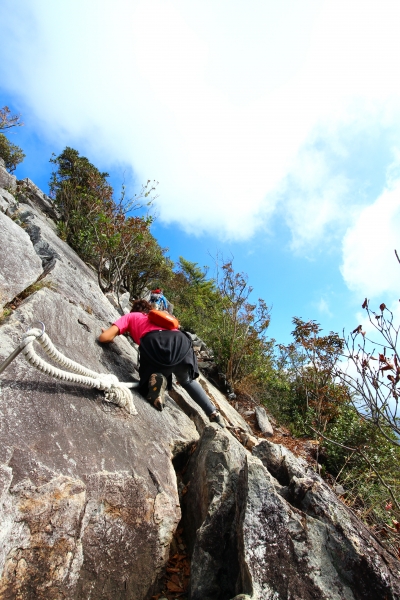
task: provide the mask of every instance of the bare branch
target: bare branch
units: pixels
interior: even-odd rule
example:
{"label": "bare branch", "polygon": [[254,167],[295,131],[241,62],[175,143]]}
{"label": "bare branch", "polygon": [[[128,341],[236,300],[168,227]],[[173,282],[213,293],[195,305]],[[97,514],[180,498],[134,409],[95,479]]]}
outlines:
{"label": "bare branch", "polygon": [[2,107],[4,108],[0,108],[0,131],[23,125],[24,124],[20,121],[21,117],[20,115],[11,115],[10,109],[6,106]]}

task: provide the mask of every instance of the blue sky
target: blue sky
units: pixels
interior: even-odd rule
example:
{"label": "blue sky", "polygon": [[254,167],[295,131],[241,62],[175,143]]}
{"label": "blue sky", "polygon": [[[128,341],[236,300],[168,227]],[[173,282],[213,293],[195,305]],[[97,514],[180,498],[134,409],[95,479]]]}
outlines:
{"label": "blue sky", "polygon": [[289,341],[292,316],[318,320],[325,330],[348,331],[360,323],[360,308],[365,296],[393,307],[399,298],[399,271],[393,251],[400,248],[400,37],[400,8],[397,1],[373,1],[271,0],[185,2],[181,0],[73,0],[54,2],[47,0],[3,0],[0,45],[0,103],[21,114],[26,125],[9,135],[13,142],[22,146],[27,156],[16,175],[30,178],[46,191],[51,167],[49,160],[52,152],[59,153],[67,144],[77,149],[102,170],[108,171],[117,190],[124,178],[129,190],[150,178],[159,181],[154,234],[175,261],[179,255],[212,268],[215,255],[233,256],[236,269],[247,272],[255,295],[273,306],[270,334],[281,342]]}

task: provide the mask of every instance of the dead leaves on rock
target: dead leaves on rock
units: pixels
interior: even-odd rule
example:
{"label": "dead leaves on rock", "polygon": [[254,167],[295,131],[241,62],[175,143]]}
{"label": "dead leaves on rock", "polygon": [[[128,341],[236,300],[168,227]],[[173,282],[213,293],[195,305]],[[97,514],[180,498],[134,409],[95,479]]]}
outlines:
{"label": "dead leaves on rock", "polygon": [[190,558],[186,552],[186,548],[182,538],[183,529],[181,528],[176,531],[175,537],[176,547],[179,547],[179,552],[175,552],[169,559],[166,570],[166,573],[162,587],[163,592],[152,597],[152,600],[158,600],[161,598],[167,598],[167,600],[174,600],[179,597],[182,600],[187,597],[190,575]]}
{"label": "dead leaves on rock", "polygon": [[170,564],[177,565],[173,567],[167,567],[166,586],[168,591],[174,593],[183,594],[187,592],[190,574],[190,563],[186,554],[182,555],[176,554],[170,560]]}

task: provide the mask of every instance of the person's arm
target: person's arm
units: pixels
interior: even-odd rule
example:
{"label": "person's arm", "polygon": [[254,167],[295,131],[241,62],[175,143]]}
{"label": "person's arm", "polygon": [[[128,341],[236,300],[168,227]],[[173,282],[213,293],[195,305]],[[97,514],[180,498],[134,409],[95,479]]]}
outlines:
{"label": "person's arm", "polygon": [[107,329],[102,328],[102,332],[98,338],[98,341],[102,343],[108,343],[112,342],[117,335],[119,335],[120,331],[118,327],[115,325],[113,325]]}

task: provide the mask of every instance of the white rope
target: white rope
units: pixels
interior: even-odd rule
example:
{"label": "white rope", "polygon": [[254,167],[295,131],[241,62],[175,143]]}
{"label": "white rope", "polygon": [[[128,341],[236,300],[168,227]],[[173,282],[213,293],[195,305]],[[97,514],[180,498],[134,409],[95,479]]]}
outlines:
{"label": "white rope", "polygon": [[[20,344],[23,354],[30,364],[44,373],[63,381],[67,381],[84,385],[104,391],[106,400],[124,408],[129,413],[133,415],[137,414],[128,385],[120,382],[116,376],[112,374],[100,374],[90,370],[61,354],[55,347],[46,333],[34,328],[29,330],[24,334]],[[48,356],[57,363],[73,372],[73,373],[62,370],[44,361],[41,357],[37,355],[33,347],[35,341],[39,342]]]}

